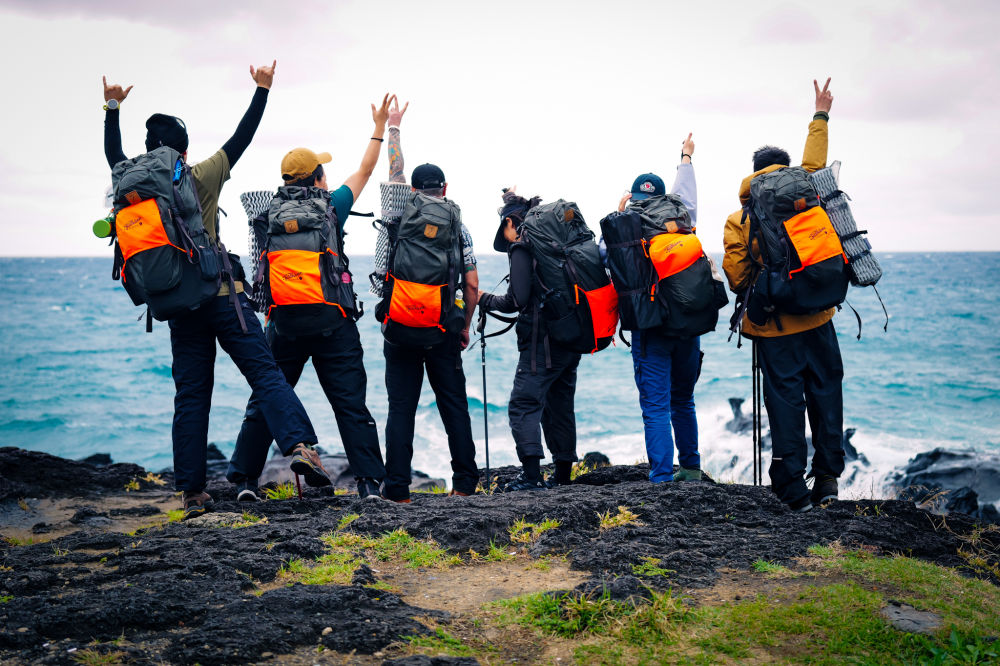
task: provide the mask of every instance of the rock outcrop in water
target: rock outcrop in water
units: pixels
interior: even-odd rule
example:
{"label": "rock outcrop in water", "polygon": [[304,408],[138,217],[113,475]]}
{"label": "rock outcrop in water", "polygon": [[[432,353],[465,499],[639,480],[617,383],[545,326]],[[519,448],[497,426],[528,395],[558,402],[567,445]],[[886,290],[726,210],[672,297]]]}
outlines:
{"label": "rock outcrop in water", "polygon": [[985,522],[1000,523],[1000,514],[995,505],[1000,502],[1000,454],[979,452],[972,450],[952,450],[937,448],[927,452],[918,454],[905,465],[891,473],[887,482],[900,493],[915,500],[941,504],[946,511],[964,513]]}
{"label": "rock outcrop in water", "polygon": [[[947,566],[963,565],[958,550],[975,523],[961,516],[949,517],[949,530],[939,529],[934,516],[905,501],[833,502],[827,509],[792,515],[767,488],[706,482],[649,484],[646,466],[608,466],[580,476],[573,485],[546,491],[470,497],[418,494],[410,506],[346,495],[328,496],[307,488],[304,500],[271,501],[249,507],[237,504],[231,485],[214,480],[207,489],[217,498],[216,512],[189,523],[170,523],[132,535],[106,530],[88,520],[108,514],[101,503],[113,487],[144,470],[135,466],[103,468],[111,474],[103,484],[94,466],[47,456],[44,461],[52,478],[88,480],[72,486],[95,510],[78,516],[80,528],[46,543],[0,547],[0,662],[71,663],[70,648],[126,637],[120,649],[129,662],[227,664],[252,662],[283,654],[315,653],[317,645],[340,654],[373,655],[404,636],[429,634],[428,622],[448,623],[450,613],[420,607],[420,596],[405,598],[374,586],[384,574],[366,566],[358,568],[350,585],[280,584],[279,573],[287,561],[323,557],[327,547],[321,537],[333,534],[349,520],[351,532],[374,537],[399,528],[419,539],[431,539],[473,567],[470,551],[485,553],[494,545],[539,556],[559,553],[583,579],[578,594],[607,590],[614,599],[647,594],[646,589],[686,589],[710,587],[725,569],[747,570],[757,560],[783,562],[805,554],[810,545],[835,543],[872,552],[903,553]],[[9,466],[9,461],[36,459],[39,454],[3,449],[3,483],[30,498],[55,492],[48,478]],[[518,520],[559,522],[530,544],[513,542],[510,529]],[[639,571],[651,557],[669,574],[646,577]],[[134,495],[161,496],[174,507],[180,503],[164,490],[133,490]],[[618,525],[601,523],[624,507],[634,516]],[[494,470],[500,480],[514,476],[516,467]],[[257,518],[232,530],[247,509]],[[1000,549],[995,536],[986,535],[986,548]]]}

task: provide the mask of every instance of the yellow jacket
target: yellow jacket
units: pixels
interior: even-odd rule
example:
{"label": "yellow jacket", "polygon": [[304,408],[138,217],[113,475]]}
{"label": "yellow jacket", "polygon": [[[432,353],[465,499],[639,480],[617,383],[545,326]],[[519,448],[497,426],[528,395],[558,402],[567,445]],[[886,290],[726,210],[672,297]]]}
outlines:
{"label": "yellow jacket", "polygon": [[[753,264],[761,265],[759,252],[755,241],[751,255],[749,233],[749,221],[742,223],[743,209],[730,215],[727,219],[724,230],[724,249],[723,269],[733,292],[738,293],[749,287]],[[816,328],[831,320],[836,311],[835,307],[821,312],[809,315],[780,314],[782,330],[778,330],[776,322],[772,319],[764,326],[756,326],[744,315],[742,333],[748,337],[776,337],[798,333]],[[820,117],[811,121],[801,166],[810,172],[826,167],[828,144],[828,122]],[[749,199],[750,183],[754,177],[782,168],[780,165],[773,165],[753,173],[742,181],[739,192],[740,202],[745,205]]]}

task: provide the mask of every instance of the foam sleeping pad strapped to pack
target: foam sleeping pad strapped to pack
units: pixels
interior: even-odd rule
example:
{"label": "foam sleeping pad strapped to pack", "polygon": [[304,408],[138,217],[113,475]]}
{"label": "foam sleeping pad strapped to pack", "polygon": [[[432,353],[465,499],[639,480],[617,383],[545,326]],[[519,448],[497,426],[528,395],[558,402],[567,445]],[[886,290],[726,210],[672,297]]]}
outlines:
{"label": "foam sleeping pad strapped to pack", "polygon": [[[263,252],[266,250],[267,232],[266,214],[275,192],[270,190],[263,191],[250,191],[240,194],[240,201],[247,215],[248,221],[248,244],[251,276],[257,275]],[[264,311],[261,299],[260,304],[257,308],[258,299],[256,294],[251,293],[250,297],[259,313]]]}
{"label": "foam sleeping pad strapped to pack", "polygon": [[170,319],[202,305],[217,294],[221,283],[220,250],[211,240],[204,226],[199,199],[190,169],[177,151],[164,146],[132,159],[124,160],[115,165],[112,172],[113,195],[115,259],[112,277],[120,280],[135,305],[146,304],[151,316],[161,321]]}
{"label": "foam sleeping pad strapped to pack", "polygon": [[464,273],[461,239],[461,211],[455,203],[445,198],[434,197],[418,192],[410,192],[398,224],[389,222],[386,228],[389,234],[389,258],[382,298],[376,309],[376,315],[382,323],[382,333],[389,342],[411,346],[431,346],[444,341],[449,334],[458,335],[464,326],[465,316],[463,308],[456,300],[456,294],[462,285]]}
{"label": "foam sleeping pad strapped to pack", "polygon": [[868,232],[858,230],[848,202],[849,197],[839,189],[838,180],[840,162],[836,161],[828,167],[812,172],[810,178],[818,193],[834,228],[840,239],[847,257],[851,278],[851,283],[855,286],[874,286],[883,274],[877,258],[872,254],[870,242],[864,236]]}
{"label": "foam sleeping pad strapped to pack", "polygon": [[759,272],[747,302],[746,313],[755,324],[763,325],[776,315],[783,314],[813,314],[841,304],[845,299],[849,283],[846,254],[808,171],[801,167],[785,167],[754,177],[750,184],[750,197],[744,211],[750,222],[750,238],[756,238],[764,266]]}
{"label": "foam sleeping pad strapped to pack", "polygon": [[[537,305],[537,314],[543,318],[549,338],[569,350],[584,353],[592,353],[607,347],[613,339],[618,323],[618,296],[603,265],[593,232],[589,229],[576,204],[561,199],[548,204],[537,206],[528,211],[520,230],[520,240],[531,253],[535,266],[535,276],[541,288],[541,301]],[[535,327],[541,323],[534,319]]]}

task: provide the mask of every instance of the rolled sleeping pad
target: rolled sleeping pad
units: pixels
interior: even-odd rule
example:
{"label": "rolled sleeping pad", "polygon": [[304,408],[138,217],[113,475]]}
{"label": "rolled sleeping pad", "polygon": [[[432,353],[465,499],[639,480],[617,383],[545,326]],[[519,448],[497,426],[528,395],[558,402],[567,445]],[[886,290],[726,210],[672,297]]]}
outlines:
{"label": "rolled sleeping pad", "polygon": [[824,202],[824,207],[840,239],[848,260],[851,277],[851,284],[855,286],[871,286],[876,284],[882,275],[882,270],[865,235],[868,231],[859,231],[850,208],[847,195],[839,190],[837,179],[841,162],[835,161],[830,166],[811,173],[810,178],[818,193]]}
{"label": "rolled sleeping pad", "polygon": [[381,219],[389,221],[395,221],[401,218],[408,196],[411,191],[410,185],[404,182],[380,182],[381,208]]}
{"label": "rolled sleeping pad", "polygon": [[248,217],[248,228],[249,240],[248,245],[250,257],[250,269],[248,276],[251,281],[257,273],[260,260],[260,255],[263,249],[259,244],[253,229],[252,221],[267,210],[275,193],[272,189],[267,191],[253,191],[245,192],[240,195],[240,200]]}

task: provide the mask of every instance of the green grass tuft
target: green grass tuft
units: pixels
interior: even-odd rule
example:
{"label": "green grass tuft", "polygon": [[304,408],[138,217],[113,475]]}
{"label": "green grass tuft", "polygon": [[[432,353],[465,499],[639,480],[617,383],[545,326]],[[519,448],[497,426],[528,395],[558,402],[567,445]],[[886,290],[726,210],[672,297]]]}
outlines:
{"label": "green grass tuft", "polygon": [[559,521],[552,519],[546,519],[537,524],[528,522],[523,517],[516,521],[508,528],[508,532],[511,542],[528,544],[537,541],[541,535],[547,531],[558,528],[560,525]]}
{"label": "green grass tuft", "polygon": [[600,530],[609,529],[630,524],[639,524],[638,516],[626,506],[618,506],[617,513],[612,514],[610,509],[604,513],[598,513],[600,524]]}
{"label": "green grass tuft", "polygon": [[769,561],[758,559],[752,565],[753,570],[762,573],[778,575],[785,574],[789,572],[788,568],[782,565]]}
{"label": "green grass tuft", "polygon": [[272,487],[267,487],[263,488],[264,494],[268,500],[285,500],[294,498],[298,495],[296,489],[293,483],[289,482],[286,482]]}
{"label": "green grass tuft", "polygon": [[432,636],[403,636],[404,639],[409,640],[410,647],[426,650],[435,655],[442,655],[464,657],[470,657],[475,655],[475,651],[441,628],[436,627]]}
{"label": "green grass tuft", "polygon": [[349,513],[341,517],[336,528],[336,531],[339,531],[343,530],[360,517],[360,515],[356,513]]}
{"label": "green grass tuft", "polygon": [[632,565],[632,571],[634,575],[646,577],[669,576],[677,571],[660,567],[661,559],[652,557],[642,557],[642,563],[637,565]]}

